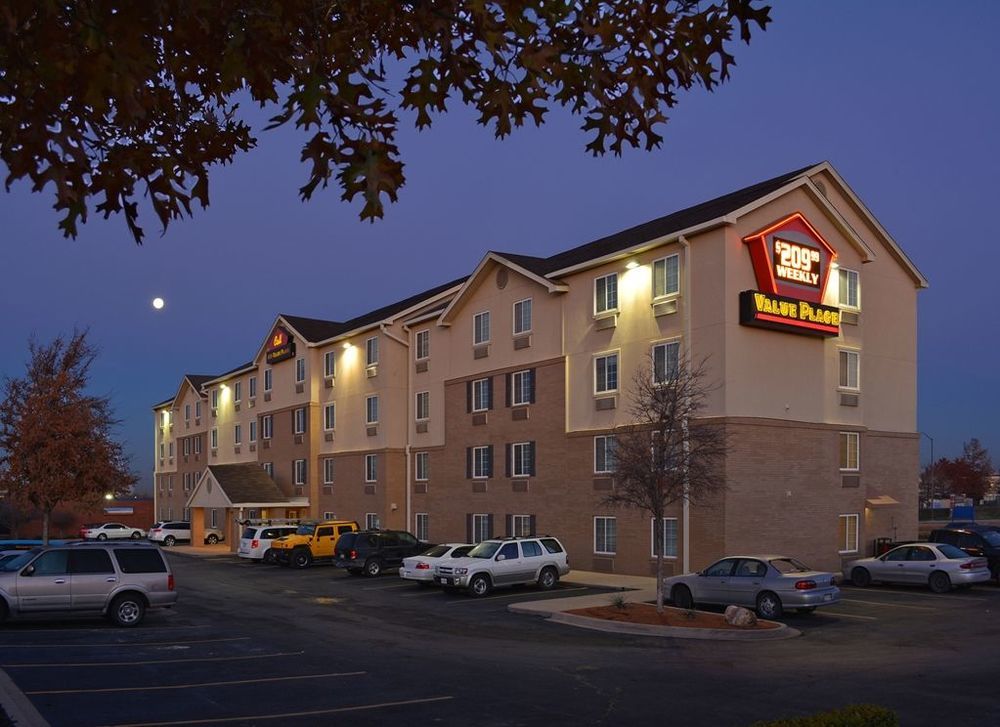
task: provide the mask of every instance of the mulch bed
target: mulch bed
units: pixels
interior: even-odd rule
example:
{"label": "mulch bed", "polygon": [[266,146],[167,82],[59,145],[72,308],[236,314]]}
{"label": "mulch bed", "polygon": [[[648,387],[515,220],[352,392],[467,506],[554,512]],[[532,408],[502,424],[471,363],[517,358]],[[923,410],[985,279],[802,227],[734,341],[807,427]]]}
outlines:
{"label": "mulch bed", "polygon": [[764,630],[778,628],[779,623],[758,621],[755,626],[743,627],[727,624],[722,614],[690,611],[665,606],[662,614],[657,614],[655,605],[644,603],[629,603],[624,610],[612,605],[571,610],[566,613],[606,620],[639,624],[658,625],[676,627],[736,630]]}

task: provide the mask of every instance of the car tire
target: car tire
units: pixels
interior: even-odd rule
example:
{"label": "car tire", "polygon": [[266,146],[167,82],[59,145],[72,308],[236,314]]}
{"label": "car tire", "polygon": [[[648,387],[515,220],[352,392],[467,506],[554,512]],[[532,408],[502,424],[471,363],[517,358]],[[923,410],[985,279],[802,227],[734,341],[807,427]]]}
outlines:
{"label": "car tire", "polygon": [[540,572],[537,582],[538,588],[545,590],[550,590],[556,586],[559,579],[557,571],[551,567],[546,567]]}
{"label": "car tire", "polygon": [[759,618],[766,619],[773,619],[780,618],[783,613],[783,607],[779,597],[771,591],[766,591],[757,596],[756,607],[756,613]]}
{"label": "car tire", "polygon": [[206,539],[206,543],[210,545],[215,545],[219,543],[219,537],[214,534],[209,534]]}
{"label": "car tire", "polygon": [[163,544],[168,547],[173,547],[176,543],[176,539],[173,535],[169,535],[164,539]]}
{"label": "car tire", "polygon": [[269,548],[270,549],[266,550],[262,558],[262,562],[266,564],[276,564],[277,560],[273,550]]}
{"label": "car tire", "polygon": [[107,534],[103,533],[99,533],[96,539],[100,541],[106,541],[108,538]]}
{"label": "car tire", "polygon": [[125,593],[116,597],[112,602],[108,612],[108,616],[114,624],[123,627],[135,627],[143,620],[146,608],[145,598],[136,593]]}
{"label": "car tire", "polygon": [[688,610],[695,608],[692,594],[689,588],[683,585],[675,586],[671,594],[671,600],[677,608]]}
{"label": "car tire", "polygon": [[370,558],[365,562],[364,571],[365,575],[369,577],[378,577],[382,572],[382,564],[380,559],[376,558]]}
{"label": "car tire", "polygon": [[866,568],[860,567],[855,567],[851,573],[851,578],[852,582],[855,586],[863,588],[868,586],[871,584],[872,580],[870,572]]}
{"label": "car tire", "polygon": [[488,595],[492,589],[492,585],[488,576],[481,573],[473,576],[468,585],[468,592],[474,597],[484,597]]}
{"label": "car tire", "polygon": [[301,570],[308,567],[312,564],[312,556],[309,550],[304,548],[300,548],[293,551],[290,557],[290,565]]}
{"label": "car tire", "polygon": [[951,580],[947,574],[939,571],[931,574],[928,581],[928,585],[931,591],[938,594],[948,593],[951,589]]}
{"label": "car tire", "polygon": [[131,535],[130,538],[133,540],[138,540],[142,538],[142,534],[138,531],[134,531]]}

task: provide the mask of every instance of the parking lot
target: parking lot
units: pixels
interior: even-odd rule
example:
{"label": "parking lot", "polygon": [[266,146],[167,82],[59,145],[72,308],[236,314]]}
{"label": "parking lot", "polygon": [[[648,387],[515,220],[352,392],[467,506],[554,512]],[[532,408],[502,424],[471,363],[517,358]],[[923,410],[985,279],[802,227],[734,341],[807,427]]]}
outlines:
{"label": "parking lot", "polygon": [[[279,724],[308,719],[320,725],[343,719],[355,724],[384,724],[394,719],[419,724],[550,725],[554,723],[625,724],[679,710],[674,724],[745,725],[752,721],[872,700],[899,710],[905,724],[938,724],[964,716],[983,724],[1000,722],[1000,709],[984,684],[995,676],[1000,587],[990,586],[938,596],[917,588],[844,588],[842,603],[810,615],[790,614],[785,620],[804,635],[784,642],[735,643],[630,637],[579,630],[506,611],[514,601],[602,592],[566,581],[554,592],[499,590],[481,600],[402,582],[393,574],[374,579],[352,577],[327,565],[299,571],[242,562],[228,556],[199,559],[171,556],[182,598],[174,611],[151,612],[137,630],[115,629],[95,620],[14,622],[0,629],[0,665],[52,725],[207,724]],[[933,671],[933,690],[920,689]]]}

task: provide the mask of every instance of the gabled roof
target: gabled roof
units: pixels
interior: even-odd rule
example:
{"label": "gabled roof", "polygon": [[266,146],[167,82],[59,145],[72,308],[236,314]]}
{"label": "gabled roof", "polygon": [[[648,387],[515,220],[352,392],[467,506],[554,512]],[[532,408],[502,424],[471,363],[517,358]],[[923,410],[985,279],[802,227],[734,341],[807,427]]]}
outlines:
{"label": "gabled roof", "polygon": [[254,362],[250,361],[214,377],[205,377],[205,379],[202,383],[203,386],[225,380],[238,373],[239,373],[256,369]]}
{"label": "gabled roof", "polygon": [[173,397],[165,400],[153,405],[153,409],[159,409],[176,401],[180,396],[185,385],[189,385],[195,392],[201,395],[201,389],[203,385],[217,377],[209,375],[202,375],[186,374],[182,379],[177,391]]}
{"label": "gabled roof", "polygon": [[243,464],[209,465],[207,470],[223,490],[232,504],[237,505],[241,503],[271,503],[286,502],[290,499],[281,492],[274,481],[258,463],[241,463]]}
{"label": "gabled roof", "polygon": [[289,325],[299,336],[308,342],[315,343],[335,336],[344,330],[342,322],[279,314],[279,318]]}

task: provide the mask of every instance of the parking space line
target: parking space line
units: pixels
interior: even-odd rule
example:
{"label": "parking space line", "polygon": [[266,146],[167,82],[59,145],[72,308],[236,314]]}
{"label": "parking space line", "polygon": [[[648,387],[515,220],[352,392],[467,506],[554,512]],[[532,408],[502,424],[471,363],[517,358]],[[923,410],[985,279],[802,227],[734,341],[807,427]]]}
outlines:
{"label": "parking space line", "polygon": [[[101,633],[107,631],[106,625],[96,626],[88,628],[51,628],[33,629],[21,631],[13,631],[9,629],[5,629],[4,637],[22,634],[31,635],[46,633],[66,633],[70,632]],[[157,631],[168,630],[173,631],[183,629],[199,629],[210,628],[209,624],[198,624],[196,625],[156,626],[142,626],[142,632],[147,633],[151,631]],[[30,621],[25,621],[18,625],[25,626],[30,625]]]}
{"label": "parking space line", "polygon": [[938,611],[939,609],[927,606],[919,606],[906,604],[892,603],[880,601],[873,601],[848,598],[841,598],[840,603],[855,603],[888,607],[895,608],[901,608],[915,610]]}
{"label": "parking space line", "polygon": [[369,591],[374,591],[394,589],[403,588],[407,588],[412,587],[412,583],[407,582],[405,583],[400,583],[386,586],[370,587],[364,587],[360,590]]}
{"label": "parking space line", "polygon": [[145,686],[84,689],[46,690],[25,691],[25,695],[37,695],[81,694],[140,691],[170,690],[207,687],[228,686],[298,680],[366,675],[365,671],[319,674],[296,676],[273,677],[228,681],[191,683],[191,684]]}
{"label": "parking space line", "polygon": [[837,617],[860,619],[858,620],[876,621],[879,619],[875,617],[858,615],[831,611],[824,609],[822,615],[839,616]]}
{"label": "parking space line", "polygon": [[150,722],[119,724],[110,727],[167,727],[175,725],[204,724],[257,720],[271,720],[313,716],[370,710],[392,707],[432,703],[453,700],[454,696],[438,696],[365,705],[359,705],[319,710],[245,716],[161,722]]}
{"label": "parking space line", "polygon": [[302,655],[306,652],[301,651],[224,657],[209,657],[182,659],[152,660],[139,661],[107,662],[100,661],[92,662],[64,663],[24,663],[0,664],[0,668],[45,668],[126,666],[162,664],[248,660],[255,659]]}
{"label": "parking space line", "polygon": [[[486,601],[499,599],[520,597],[525,598],[526,594],[521,591],[516,593],[511,593],[495,596],[490,596],[479,598],[471,598],[467,600],[458,600],[450,602],[448,605],[479,603]],[[576,591],[588,590],[587,586],[575,588],[560,589],[557,593],[566,593]],[[531,600],[548,600],[546,599],[530,599],[530,595],[526,596]]]}
{"label": "parking space line", "polygon": [[102,643],[72,644],[2,644],[3,648],[65,648],[88,647],[112,647],[135,646],[170,646],[190,644],[197,644],[216,643],[251,640],[252,637],[231,637],[226,638],[178,641],[144,642],[124,642]]}

